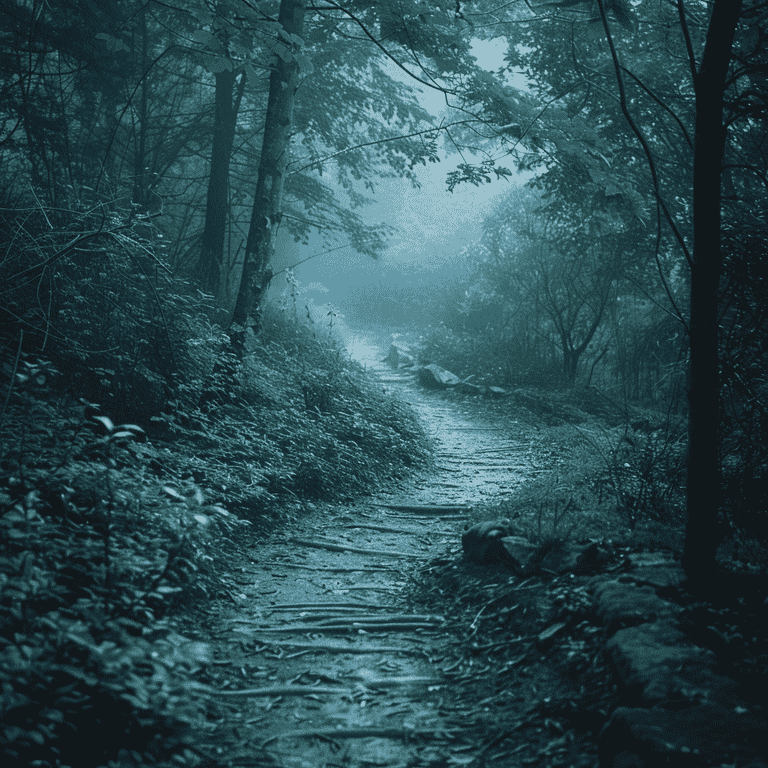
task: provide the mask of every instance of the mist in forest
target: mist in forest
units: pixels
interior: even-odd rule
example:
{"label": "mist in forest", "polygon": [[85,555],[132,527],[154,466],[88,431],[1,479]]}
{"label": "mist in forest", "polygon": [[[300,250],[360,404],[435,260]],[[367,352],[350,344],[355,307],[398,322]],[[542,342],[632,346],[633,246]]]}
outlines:
{"label": "mist in forest", "polygon": [[[241,643],[237,663],[225,672],[189,624],[212,637],[221,627],[205,611],[240,611],[248,600],[232,573],[290,579],[254,556],[274,530],[404,485],[436,468],[435,445],[412,408],[392,390],[415,393],[439,431],[442,415],[463,408],[455,432],[506,430],[518,459],[536,470],[505,485],[511,506],[490,510],[499,518],[524,514],[552,519],[552,539],[565,513],[590,514],[600,539],[673,547],[689,582],[710,589],[723,569],[745,576],[768,571],[768,154],[768,5],[756,0],[376,0],[55,0],[4,0],[0,5],[0,633],[2,765],[240,765],[214,756],[261,743],[260,716],[286,702],[270,693],[267,709],[221,735],[238,718],[206,686],[229,688],[264,649]],[[747,677],[768,666],[768,656],[741,643],[764,633],[712,628],[707,608],[702,636],[751,657]],[[561,619],[540,649],[570,624]],[[541,625],[520,632],[542,641]]]}

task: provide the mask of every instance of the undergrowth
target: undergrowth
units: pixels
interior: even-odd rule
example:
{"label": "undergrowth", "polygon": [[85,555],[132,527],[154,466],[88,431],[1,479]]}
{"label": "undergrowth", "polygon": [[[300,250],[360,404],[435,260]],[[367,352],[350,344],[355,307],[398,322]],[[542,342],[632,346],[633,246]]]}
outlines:
{"label": "undergrowth", "polygon": [[[377,484],[396,479],[429,460],[428,444],[411,412],[381,391],[328,339],[320,337],[311,326],[293,327],[277,315],[263,338],[254,341],[236,382],[193,380],[179,387],[171,410],[157,416],[152,440],[139,424],[116,425],[95,405],[62,391],[57,370],[49,363],[19,354],[6,371],[0,463],[0,680],[3,692],[0,743],[5,765],[102,765],[119,757],[122,766],[173,759],[178,764],[209,763],[199,746],[208,730],[205,702],[196,697],[192,679],[209,660],[207,646],[181,636],[173,620],[183,606],[230,594],[226,573],[228,559],[253,533],[253,522],[262,523],[292,500],[335,499],[372,491]],[[203,384],[222,397],[202,407],[198,401]]]}
{"label": "undergrowth", "polygon": [[207,648],[176,633],[170,618],[180,604],[226,592],[226,586],[215,566],[214,551],[232,546],[246,525],[219,506],[207,503],[197,488],[155,474],[151,468],[155,450],[137,425],[115,425],[92,404],[52,393],[48,380],[53,372],[49,365],[19,363],[3,416],[0,472],[0,679],[2,687],[0,746],[4,766],[99,766],[118,758],[127,766],[175,757],[179,765],[200,762],[190,749],[205,723],[205,708],[190,692],[190,677],[207,659]]}
{"label": "undergrowth", "polygon": [[[242,365],[232,359],[230,370],[236,370],[237,386],[225,378],[198,376],[180,384],[176,400],[153,423],[165,447],[162,460],[164,467],[182,477],[189,477],[204,488],[208,497],[225,502],[230,510],[255,522],[268,519],[278,506],[284,509],[286,501],[338,500],[372,492],[383,484],[402,478],[430,461],[430,444],[411,410],[376,384],[360,365],[351,360],[329,330],[316,327],[312,321],[301,322],[280,309],[268,311],[260,337],[249,339],[248,354]],[[205,389],[209,401],[201,405],[200,396]]]}
{"label": "undergrowth", "polygon": [[204,607],[207,601],[233,597],[228,568],[245,543],[257,545],[257,534],[315,500],[337,500],[368,492],[430,462],[430,447],[413,414],[373,383],[361,368],[348,359],[331,332],[288,312],[268,313],[259,339],[251,338],[243,361],[226,356],[227,336],[212,320],[206,299],[172,277],[155,245],[151,222],[118,212],[38,211],[4,211],[0,228],[15,233],[0,263],[3,274],[0,397],[0,756],[3,766],[215,765],[215,712],[194,681],[211,661],[209,647],[180,631],[187,607]]}
{"label": "undergrowth", "polygon": [[478,507],[471,521],[505,519],[514,521],[516,530],[531,540],[608,540],[644,547],[681,550],[685,517],[685,443],[683,430],[669,425],[656,430],[634,429],[629,425],[610,427],[593,419],[579,425],[552,426],[541,429],[538,440],[528,450],[529,471],[525,482],[519,485],[509,497],[499,504]]}

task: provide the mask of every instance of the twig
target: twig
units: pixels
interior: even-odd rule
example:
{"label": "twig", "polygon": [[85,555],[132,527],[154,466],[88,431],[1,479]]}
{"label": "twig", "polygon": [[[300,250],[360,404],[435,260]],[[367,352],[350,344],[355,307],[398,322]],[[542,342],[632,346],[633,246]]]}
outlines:
{"label": "twig", "polygon": [[[420,536],[426,533],[436,533],[433,531],[406,529],[401,529],[388,526],[365,524],[349,524],[343,527],[350,528],[355,528],[368,529],[382,532],[386,532],[419,535]],[[454,532],[443,532],[448,536]]]}
{"label": "twig", "polygon": [[342,545],[338,545],[324,542],[317,542],[296,538],[290,538],[289,542],[303,546],[331,551],[344,552],[377,556],[408,557],[413,557],[420,558],[424,556],[419,553],[407,553],[395,551],[373,550]]}
{"label": "twig", "polygon": [[353,622],[375,623],[410,622],[436,621],[443,622],[445,618],[441,616],[422,614],[396,614],[380,615],[354,616],[346,616],[330,619],[321,626],[329,626],[334,623],[349,622],[350,618]]}
{"label": "twig", "polygon": [[280,633],[287,632],[324,634],[331,633],[360,631],[369,632],[382,632],[421,629],[438,629],[442,627],[442,623],[432,622],[394,622],[389,624],[385,623],[361,623],[354,622],[343,625],[329,626],[321,626],[309,624],[305,625],[291,625],[280,627],[257,628],[253,631],[260,633]]}
{"label": "twig", "polygon": [[371,647],[335,645],[318,643],[307,643],[288,641],[264,641],[265,648],[271,646],[296,648],[312,651],[331,653],[344,653],[364,655],[364,654],[391,653],[397,653],[423,655],[424,651],[417,648],[406,648],[391,646],[369,646]]}
{"label": "twig", "polygon": [[210,695],[228,697],[267,697],[290,696],[301,696],[321,694],[332,694],[351,695],[355,692],[351,689],[300,685],[280,685],[261,688],[234,690],[218,690],[202,686],[196,689]]}
{"label": "twig", "polygon": [[442,679],[433,677],[415,675],[413,676],[403,676],[374,679],[365,679],[361,680],[361,684],[366,688],[371,689],[384,688],[395,685],[412,685],[416,684],[425,685],[444,685],[446,681]]}
{"label": "twig", "polygon": [[351,729],[334,729],[330,728],[324,729],[287,731],[269,738],[262,742],[262,747],[280,738],[310,738],[314,737],[323,738],[378,738],[401,739],[407,742],[411,738],[442,738],[449,733],[453,733],[457,729],[444,729],[439,731],[434,729],[384,728],[369,728],[363,727]]}
{"label": "twig", "polygon": [[273,569],[286,568],[292,568],[312,571],[329,572],[347,572],[351,573],[358,572],[380,572],[384,571],[388,572],[392,571],[392,567],[385,566],[365,567],[319,567],[307,566],[302,564],[286,563],[268,563],[267,566]]}
{"label": "twig", "polygon": [[445,505],[418,505],[396,504],[374,504],[374,506],[401,512],[409,512],[424,515],[431,515],[454,514],[461,512],[468,512],[472,510],[472,506],[467,504]]}
{"label": "twig", "polygon": [[382,606],[374,604],[339,602],[316,602],[314,603],[282,603],[268,606],[267,610],[272,611],[279,610],[302,609],[325,608],[356,608],[374,609]]}
{"label": "twig", "polygon": [[17,372],[23,343],[23,338],[24,334],[23,329],[20,329],[20,338],[12,372],[10,377],[8,389],[3,406],[2,413],[0,413],[0,435],[2,435],[2,429],[4,424],[5,416],[12,392]]}
{"label": "twig", "polygon": [[472,654],[484,651],[511,646],[514,643],[521,642],[527,638],[520,636],[519,637],[498,642],[481,645],[473,644],[469,649]]}

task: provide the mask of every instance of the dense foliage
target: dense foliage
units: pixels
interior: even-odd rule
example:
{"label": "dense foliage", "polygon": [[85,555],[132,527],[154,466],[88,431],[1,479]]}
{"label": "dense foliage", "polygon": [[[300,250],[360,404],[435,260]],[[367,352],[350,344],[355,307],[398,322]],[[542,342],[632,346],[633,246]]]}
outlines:
{"label": "dense foliage", "polygon": [[[324,500],[344,500],[428,463],[428,444],[408,410],[380,392],[334,342],[331,323],[306,322],[294,296],[262,319],[258,337],[237,326],[244,343],[233,349],[232,309],[240,289],[260,295],[271,278],[269,257],[276,241],[345,240],[361,254],[381,254],[389,228],[366,225],[359,211],[373,193],[375,176],[396,175],[415,181],[414,166],[438,159],[438,135],[481,155],[449,175],[448,187],[508,177],[503,157],[534,176],[526,192],[514,191],[488,217],[465,274],[426,301],[420,288],[392,293],[414,316],[443,322],[422,339],[422,357],[491,383],[520,387],[596,384],[629,415],[637,404],[655,407],[651,425],[628,423],[580,439],[597,458],[575,487],[611,500],[630,528],[644,515],[658,522],[679,521],[685,441],[677,419],[695,344],[709,333],[709,369],[694,381],[716,397],[691,400],[691,424],[720,425],[693,463],[713,491],[688,518],[703,517],[699,564],[712,564],[722,531],[764,555],[768,448],[765,362],[766,46],[768,19],[763,3],[744,1],[726,41],[710,23],[710,10],[737,7],[726,2],[596,0],[526,3],[331,0],[324,4],[192,0],[187,3],[11,0],[0,7],[0,314],[0,528],[1,747],[13,765],[101,765],[111,760],[212,760],[191,750],[206,727],[205,704],[193,695],[192,677],[206,658],[206,648],[179,635],[174,612],[183,602],[227,595],[225,552],[269,520]],[[717,232],[695,251],[696,159],[709,171]],[[495,36],[509,43],[505,66],[497,73],[480,70],[471,57],[471,41]],[[432,121],[402,77],[441,92],[459,119]],[[723,46],[723,93],[702,86],[700,62],[707,41]],[[722,154],[697,152],[702,104],[714,92],[710,134],[727,138]],[[272,73],[289,66],[295,102],[268,117],[269,96],[281,91]],[[253,280],[243,278],[250,233],[258,229],[268,246]],[[277,15],[290,5],[307,16],[303,35],[287,34]],[[254,176],[280,178],[280,195],[258,200]],[[710,280],[703,302],[688,300],[703,263]],[[271,131],[282,140],[271,166],[264,142]],[[511,72],[526,79],[525,89],[512,86]],[[702,305],[710,315],[699,334]]]}
{"label": "dense foliage", "polygon": [[231,594],[226,570],[232,556],[261,530],[314,501],[347,498],[401,477],[429,461],[429,446],[412,413],[378,388],[336,343],[331,329],[302,320],[293,302],[269,315],[261,337],[250,339],[246,361],[221,357],[227,335],[207,319],[207,305],[181,280],[174,280],[155,243],[151,218],[38,209],[6,213],[5,226],[18,234],[6,252],[5,310],[22,320],[28,332],[4,339],[0,455],[0,678],[2,685],[0,748],[5,765],[102,765],[119,757],[126,764],[171,759],[180,764],[213,761],[200,747],[210,730],[206,702],[194,688],[194,677],[210,661],[208,647],[185,636],[176,624],[179,608]]}

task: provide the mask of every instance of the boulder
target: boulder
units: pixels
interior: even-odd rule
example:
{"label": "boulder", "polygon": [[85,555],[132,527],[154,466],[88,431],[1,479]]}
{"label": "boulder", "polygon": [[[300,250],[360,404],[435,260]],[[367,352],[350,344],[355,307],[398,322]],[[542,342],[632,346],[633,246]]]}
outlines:
{"label": "boulder", "polygon": [[512,531],[507,520],[497,520],[495,521],[484,521],[476,524],[464,532],[462,536],[462,545],[465,558],[471,562],[486,565],[497,564],[512,565],[512,561],[503,543],[504,538],[509,538]]}
{"label": "boulder", "polygon": [[538,546],[526,538],[519,536],[506,536],[501,541],[502,545],[506,553],[506,561],[509,567],[517,574],[522,576],[529,574],[529,565],[535,557],[538,549]]}
{"label": "boulder", "polygon": [[668,701],[714,702],[727,706],[743,706],[736,681],[717,674],[715,656],[711,651],[693,645],[684,633],[668,622],[660,621],[620,630],[608,641],[606,648],[607,655],[615,671],[620,690],[629,702],[651,706]]}
{"label": "boulder", "polygon": [[674,604],[659,597],[651,586],[646,585],[640,586],[632,582],[628,583],[614,579],[598,582],[594,588],[595,598],[595,612],[597,617],[606,628],[610,636],[620,629],[641,624],[659,619],[668,619],[679,615],[682,609]]}
{"label": "boulder", "polygon": [[628,575],[634,580],[660,587],[677,587],[685,578],[685,574],[679,562],[674,559],[670,553],[662,552],[642,552],[640,553],[632,553],[627,556],[627,563],[630,569]]}
{"label": "boulder", "polygon": [[403,367],[410,367],[414,365],[414,359],[409,350],[392,344],[387,355],[381,362],[386,362],[395,370],[402,366]]}
{"label": "boulder", "polygon": [[531,573],[537,570],[561,575],[568,573],[582,574],[593,573],[607,566],[610,560],[608,552],[595,542],[588,544],[559,540],[555,540],[539,547],[540,555],[535,563],[529,561],[526,565],[526,572]]}
{"label": "boulder", "polygon": [[612,559],[611,553],[607,549],[596,542],[592,542],[581,549],[576,559],[574,573],[585,574],[598,572],[607,568],[611,565]]}
{"label": "boulder", "polygon": [[586,545],[557,540],[541,543],[536,543],[515,533],[508,520],[483,521],[473,526],[462,534],[463,551],[467,560],[481,564],[502,564],[510,568],[518,575],[527,576],[539,573],[550,573],[559,575],[567,573],[588,573],[605,564],[605,552],[595,543]]}
{"label": "boulder", "polygon": [[741,707],[727,707],[717,704],[705,703],[672,711],[656,707],[651,709],[622,707],[617,708],[601,732],[598,742],[600,768],[654,768],[661,765],[679,768],[698,768],[705,765],[743,765],[748,761],[753,768],[767,765],[760,759],[768,747],[768,732],[765,721]]}
{"label": "boulder", "polygon": [[433,389],[442,389],[455,386],[461,383],[461,379],[457,376],[449,371],[435,364],[432,364],[419,368],[417,373],[419,383],[428,388]]}

